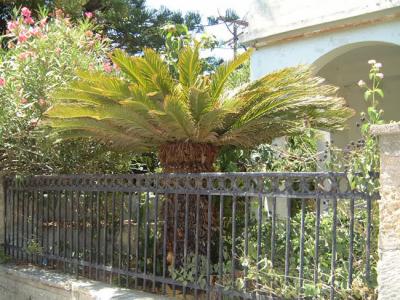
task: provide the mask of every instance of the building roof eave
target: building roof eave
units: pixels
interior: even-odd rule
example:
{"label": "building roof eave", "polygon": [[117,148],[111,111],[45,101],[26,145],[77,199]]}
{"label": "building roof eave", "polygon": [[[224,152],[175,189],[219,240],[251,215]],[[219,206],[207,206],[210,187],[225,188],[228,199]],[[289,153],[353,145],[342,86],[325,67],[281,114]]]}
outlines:
{"label": "building roof eave", "polygon": [[247,32],[241,39],[241,43],[248,46],[259,48],[274,44],[288,42],[293,40],[302,39],[326,33],[356,28],[356,27],[365,26],[392,21],[393,20],[400,19],[400,6],[387,9],[341,19],[329,22],[322,23],[309,26],[296,28],[291,30],[274,33],[266,35],[261,29],[251,32]]}

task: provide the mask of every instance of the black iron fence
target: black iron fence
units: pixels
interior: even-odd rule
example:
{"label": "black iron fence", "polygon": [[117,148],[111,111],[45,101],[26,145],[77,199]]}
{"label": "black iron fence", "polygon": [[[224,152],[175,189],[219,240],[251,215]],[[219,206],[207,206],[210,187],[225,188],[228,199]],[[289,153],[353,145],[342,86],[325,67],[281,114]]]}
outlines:
{"label": "black iron fence", "polygon": [[171,296],[202,299],[263,298],[320,298],[367,299],[375,296],[377,248],[377,195],[351,188],[345,174],[339,173],[211,173],[205,174],[39,176],[21,178],[8,178],[5,182],[5,252],[16,261],[36,264],[131,288],[138,288]]}

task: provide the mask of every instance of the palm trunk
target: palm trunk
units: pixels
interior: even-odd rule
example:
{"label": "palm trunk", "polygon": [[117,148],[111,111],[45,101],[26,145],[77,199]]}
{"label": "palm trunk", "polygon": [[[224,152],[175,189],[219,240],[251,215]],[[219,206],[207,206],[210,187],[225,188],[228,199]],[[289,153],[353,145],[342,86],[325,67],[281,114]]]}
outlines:
{"label": "palm trunk", "polygon": [[[198,255],[207,255],[208,202],[208,195],[188,195],[188,225],[187,229],[188,233],[187,248],[186,254],[184,252],[185,230],[186,202],[186,195],[182,194],[175,195],[169,195],[164,203],[166,206],[167,215],[163,217],[167,223],[167,256],[169,264],[175,263],[176,268],[180,266],[184,263],[184,255],[196,254],[196,241],[198,244]],[[164,171],[168,173],[189,173],[212,172],[214,163],[218,153],[218,148],[212,144],[208,144],[181,142],[166,144],[159,148],[159,158]],[[212,241],[216,231],[216,209],[213,204],[211,211],[211,215]],[[174,235],[175,208],[177,213],[176,224],[176,248],[174,253]],[[199,217],[197,221],[196,219],[197,202],[199,206]],[[196,227],[196,220],[199,224],[198,232]]]}

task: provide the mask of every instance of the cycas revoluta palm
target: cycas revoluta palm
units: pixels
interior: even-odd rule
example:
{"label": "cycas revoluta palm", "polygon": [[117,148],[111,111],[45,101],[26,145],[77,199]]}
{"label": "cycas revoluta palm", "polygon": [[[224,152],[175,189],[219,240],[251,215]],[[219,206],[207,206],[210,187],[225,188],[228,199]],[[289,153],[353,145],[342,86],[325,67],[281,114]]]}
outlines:
{"label": "cycas revoluta palm", "polygon": [[[346,107],[344,99],[336,96],[336,87],[323,84],[323,79],[312,76],[312,70],[303,66],[283,69],[267,75],[233,92],[228,92],[224,88],[230,74],[249,58],[250,52],[246,52],[230,62],[219,66],[213,74],[202,74],[199,46],[182,48],[176,67],[172,72],[160,55],[150,49],[145,49],[143,57],[130,57],[118,49],[112,54],[112,61],[122,70],[120,75],[108,75],[101,72],[79,72],[79,79],[53,94],[54,104],[47,112],[47,123],[61,138],[91,137],[107,143],[116,150],[141,152],[158,151],[160,161],[165,172],[203,172],[212,171],[214,162],[221,146],[250,147],[269,142],[275,137],[299,133],[306,127],[325,129],[341,129],[345,120],[352,115],[352,111]],[[182,261],[185,212],[185,199],[179,195],[176,199],[168,196],[164,203],[167,207],[167,243],[170,258],[173,247],[174,207],[178,206],[177,244],[174,259],[179,265]],[[201,243],[198,252],[201,256],[206,254],[207,227],[208,197],[201,197],[199,204],[201,229],[196,233],[196,205],[190,205],[188,236],[197,236]],[[188,253],[195,250],[195,240],[190,240],[187,245]],[[196,204],[196,195],[190,198]]]}
{"label": "cycas revoluta palm", "polygon": [[105,142],[118,151],[126,150],[140,152],[158,151],[161,164],[166,172],[199,172],[212,171],[212,166],[220,147],[226,145],[249,147],[271,142],[272,138],[301,132],[305,126],[329,130],[342,128],[344,121],[352,115],[352,111],[346,107],[344,99],[336,96],[337,87],[323,84],[323,79],[312,76],[312,72],[308,67],[302,66],[287,68],[271,73],[233,92],[224,91],[224,86],[230,74],[249,58],[250,52],[246,52],[232,61],[218,67],[214,74],[202,74],[198,46],[184,48],[181,52],[177,64],[179,72],[178,78],[174,78],[167,65],[159,54],[150,49],[145,49],[143,57],[130,57],[120,50],[113,51],[112,60],[121,70],[121,76],[109,75],[99,72],[79,71],[79,79],[53,94],[55,104],[46,112],[48,123],[61,138],[91,137]]}

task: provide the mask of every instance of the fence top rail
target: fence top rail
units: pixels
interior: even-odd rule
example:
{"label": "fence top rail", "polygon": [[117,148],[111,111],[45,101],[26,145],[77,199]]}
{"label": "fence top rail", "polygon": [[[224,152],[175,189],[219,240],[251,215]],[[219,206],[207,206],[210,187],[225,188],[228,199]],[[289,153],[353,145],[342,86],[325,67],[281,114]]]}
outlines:
{"label": "fence top rail", "polygon": [[[249,196],[254,195],[263,195],[273,197],[328,197],[363,197],[368,196],[368,192],[351,188],[347,174],[343,172],[238,172],[233,173],[204,173],[168,174],[164,173],[156,174],[129,174],[125,175],[111,174],[54,175],[18,176],[4,178],[6,187],[21,190],[53,191],[58,190],[75,191],[137,192],[170,193]],[[369,179],[373,181],[378,179],[378,174],[369,174]],[[371,198],[378,198],[377,194],[371,194]]]}

